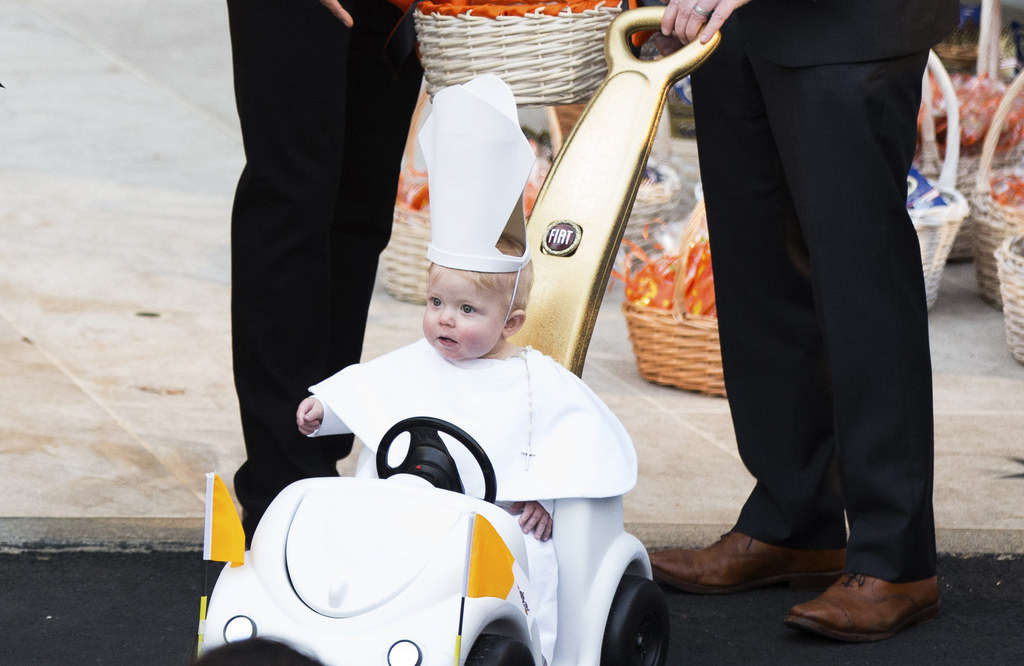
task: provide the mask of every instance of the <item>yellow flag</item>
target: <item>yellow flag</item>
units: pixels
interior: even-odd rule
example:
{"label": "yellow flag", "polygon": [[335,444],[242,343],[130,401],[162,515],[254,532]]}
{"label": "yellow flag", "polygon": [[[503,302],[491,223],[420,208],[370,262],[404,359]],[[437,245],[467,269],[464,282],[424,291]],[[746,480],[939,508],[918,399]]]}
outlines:
{"label": "yellow flag", "polygon": [[204,559],[223,562],[231,562],[233,566],[241,566],[244,561],[245,537],[242,524],[226,486],[219,476],[213,473],[207,473],[204,544]]}
{"label": "yellow flag", "polygon": [[506,599],[514,583],[513,555],[491,523],[481,515],[476,515],[473,523],[466,597],[495,597],[501,599]]}

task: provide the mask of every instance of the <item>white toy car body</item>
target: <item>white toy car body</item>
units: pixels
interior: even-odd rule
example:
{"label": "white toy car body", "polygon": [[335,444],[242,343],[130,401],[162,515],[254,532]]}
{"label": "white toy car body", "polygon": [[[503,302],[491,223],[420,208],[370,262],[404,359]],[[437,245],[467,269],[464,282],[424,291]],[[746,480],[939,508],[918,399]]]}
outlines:
{"label": "white toy car body", "polygon": [[[487,518],[527,577],[529,568],[522,532],[515,518],[498,506],[479,499],[430,486],[422,479],[400,474],[389,479],[323,478],[298,481],[284,490],[268,509],[256,530],[243,567],[224,567],[211,595],[204,631],[206,648],[254,636],[275,638],[299,646],[326,664],[409,666],[454,664],[461,622],[460,664],[543,664],[538,631],[528,607],[529,598],[515,586],[507,598],[465,598],[470,522],[476,514]],[[552,666],[575,664],[664,664],[668,638],[667,606],[659,588],[652,580],[647,552],[637,538],[623,531],[621,496],[607,499],[556,499],[554,540],[559,565],[558,634]]]}

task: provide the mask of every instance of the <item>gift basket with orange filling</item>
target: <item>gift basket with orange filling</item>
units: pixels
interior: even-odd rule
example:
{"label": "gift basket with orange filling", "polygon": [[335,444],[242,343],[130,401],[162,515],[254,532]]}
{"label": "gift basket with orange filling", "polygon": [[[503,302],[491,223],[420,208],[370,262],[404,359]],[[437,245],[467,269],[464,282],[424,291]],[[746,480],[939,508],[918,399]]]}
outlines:
{"label": "gift basket with orange filling", "polygon": [[725,393],[716,315],[711,254],[704,204],[701,198],[684,224],[676,253],[666,250],[665,241],[655,242],[650,252],[631,240],[624,240],[625,250],[612,276],[623,283],[625,297],[622,306],[639,374],[648,381],[722,397]]}
{"label": "gift basket with orange filling", "polygon": [[984,139],[978,170],[971,196],[972,210],[976,225],[973,246],[973,257],[978,285],[983,299],[1001,310],[1004,306],[999,279],[996,252],[1008,237],[1024,234],[1024,167],[1019,158],[1010,166],[999,165],[995,159],[998,147],[1003,142],[1004,128],[1012,123],[1020,124],[1020,119],[1015,120],[1015,114],[1021,103],[1020,94],[1024,89],[1024,73],[1020,73],[1012,82],[996,108],[991,123],[991,130]]}
{"label": "gift basket with orange filling", "polygon": [[607,68],[604,53],[604,37],[611,22],[621,11],[618,3],[607,0],[574,0],[567,2],[518,2],[511,0],[455,0],[424,0],[412,11],[428,95],[450,85],[463,83],[483,74],[496,74],[510,86],[520,107],[576,104],[588,101],[606,76]]}
{"label": "gift basket with orange filling", "polygon": [[[934,51],[951,72],[960,114],[960,155],[954,188],[966,194],[972,191],[979,170],[982,144],[992,123],[995,111],[1007,89],[1007,83],[1013,75],[1015,61],[1013,40],[1001,18],[1000,2],[996,0],[982,0],[980,5],[962,7],[961,25],[947,40],[935,47]],[[1018,161],[1024,152],[1021,131],[1024,126],[1024,103],[1010,111],[1010,118],[1000,131],[1000,138],[992,158],[994,169],[1002,169]],[[962,222],[948,257],[954,260],[972,259],[975,253],[974,246],[979,224],[978,219],[984,213],[976,208],[972,199],[969,205],[969,213]],[[940,152],[944,150],[946,140],[945,117],[947,102],[941,95],[932,95],[933,103],[928,111],[935,117],[936,136]],[[969,47],[970,57],[967,62],[951,53],[962,52],[964,44]],[[921,170],[931,177],[927,163],[919,163]],[[933,79],[931,89],[937,87]]]}
{"label": "gift basket with orange filling", "polygon": [[995,252],[1004,316],[1004,325],[1008,347],[1015,360],[1024,364],[1024,234],[1007,237]]}

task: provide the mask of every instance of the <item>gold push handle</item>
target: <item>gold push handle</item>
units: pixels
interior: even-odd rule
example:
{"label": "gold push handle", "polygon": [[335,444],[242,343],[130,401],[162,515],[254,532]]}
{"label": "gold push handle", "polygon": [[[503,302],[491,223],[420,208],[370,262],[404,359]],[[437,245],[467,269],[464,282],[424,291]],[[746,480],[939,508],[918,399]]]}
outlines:
{"label": "gold push handle", "polygon": [[715,49],[721,37],[717,33],[705,46],[695,42],[660,60],[646,61],[635,57],[626,42],[635,31],[660,30],[663,7],[644,7],[624,12],[612,22],[604,41],[609,72],[562,147],[537,198],[526,230],[537,277],[525,326],[513,340],[516,344],[533,346],[556,359],[577,375],[581,374],[597,315],[654,139],[669,86],[701,65]]}

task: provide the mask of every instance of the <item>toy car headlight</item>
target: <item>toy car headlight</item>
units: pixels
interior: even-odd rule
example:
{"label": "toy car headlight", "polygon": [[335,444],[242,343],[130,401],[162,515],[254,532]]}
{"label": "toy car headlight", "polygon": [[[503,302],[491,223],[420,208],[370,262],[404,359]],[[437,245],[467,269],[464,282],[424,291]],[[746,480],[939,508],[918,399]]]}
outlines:
{"label": "toy car headlight", "polygon": [[256,634],[256,623],[251,619],[243,615],[237,615],[228,620],[225,624],[223,632],[223,636],[226,643],[236,642],[253,638]]}
{"label": "toy car headlight", "polygon": [[419,647],[411,641],[407,640],[401,640],[392,645],[388,652],[388,666],[420,666],[422,663],[422,653]]}

